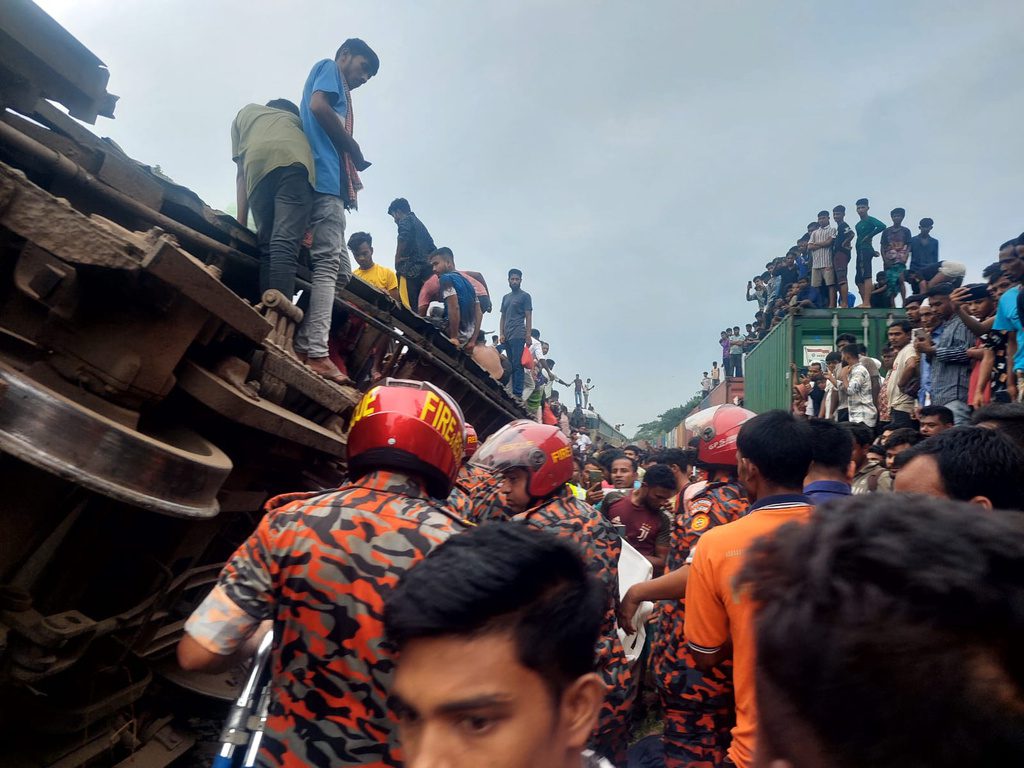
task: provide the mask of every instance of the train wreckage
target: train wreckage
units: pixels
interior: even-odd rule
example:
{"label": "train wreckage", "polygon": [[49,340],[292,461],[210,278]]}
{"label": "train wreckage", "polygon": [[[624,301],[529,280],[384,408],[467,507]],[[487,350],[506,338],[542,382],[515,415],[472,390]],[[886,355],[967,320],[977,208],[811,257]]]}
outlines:
{"label": "train wreckage", "polygon": [[196,691],[230,698],[231,676],[186,675],[172,660],[186,618],[212,585],[224,561],[253,527],[267,498],[280,492],[334,487],[344,478],[345,422],[363,390],[384,376],[432,380],[456,398],[482,437],[525,413],[498,384],[427,322],[356,278],[336,296],[331,332],[347,362],[354,386],[339,386],[316,375],[296,359],[290,343],[302,310],[276,291],[257,296],[257,250],[253,233],[78,123],[113,117],[116,98],[106,91],[108,72],[99,59],[30,1],[7,0],[0,11],[0,340],[0,715],[0,763],[6,766],[169,765],[195,740],[175,715],[175,700]]}

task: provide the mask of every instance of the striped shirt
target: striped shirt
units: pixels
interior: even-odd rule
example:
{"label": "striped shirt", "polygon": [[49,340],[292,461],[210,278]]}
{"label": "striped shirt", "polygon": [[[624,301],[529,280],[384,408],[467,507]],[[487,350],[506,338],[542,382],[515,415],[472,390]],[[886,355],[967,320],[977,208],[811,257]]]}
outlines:
{"label": "striped shirt", "polygon": [[817,269],[826,269],[833,267],[832,251],[831,244],[824,246],[815,247],[816,244],[825,242],[834,239],[837,233],[836,226],[827,226],[817,229],[810,233],[810,240],[809,247],[811,251],[812,259],[812,268]]}
{"label": "striped shirt", "polygon": [[942,405],[955,401],[967,402],[969,397],[970,359],[967,354],[967,350],[974,345],[976,338],[956,314],[939,327],[939,336],[935,343],[936,349],[931,365],[931,398],[933,404]]}

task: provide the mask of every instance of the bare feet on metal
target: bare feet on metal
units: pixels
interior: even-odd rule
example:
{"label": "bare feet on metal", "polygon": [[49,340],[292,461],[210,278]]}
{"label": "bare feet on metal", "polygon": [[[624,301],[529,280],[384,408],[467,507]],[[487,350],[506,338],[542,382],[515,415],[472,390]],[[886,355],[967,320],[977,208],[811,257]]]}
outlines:
{"label": "bare feet on metal", "polygon": [[338,369],[328,356],[320,358],[309,358],[306,362],[307,367],[316,373],[322,376],[333,383],[340,384],[352,384],[351,379]]}

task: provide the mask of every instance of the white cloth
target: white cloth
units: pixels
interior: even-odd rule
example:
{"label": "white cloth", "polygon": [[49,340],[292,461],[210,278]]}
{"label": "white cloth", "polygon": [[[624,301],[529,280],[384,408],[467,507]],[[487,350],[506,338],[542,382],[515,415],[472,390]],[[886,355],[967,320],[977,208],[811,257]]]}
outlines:
{"label": "white cloth", "polygon": [[[629,588],[635,584],[650,580],[653,574],[653,566],[647,558],[622,538],[620,558],[618,562],[618,576],[620,600],[624,597]],[[628,636],[620,626],[616,628],[624,650],[627,661],[632,665],[642,653],[646,636],[646,621],[653,609],[653,603],[644,601],[640,604],[634,617],[633,622],[636,632]]]}

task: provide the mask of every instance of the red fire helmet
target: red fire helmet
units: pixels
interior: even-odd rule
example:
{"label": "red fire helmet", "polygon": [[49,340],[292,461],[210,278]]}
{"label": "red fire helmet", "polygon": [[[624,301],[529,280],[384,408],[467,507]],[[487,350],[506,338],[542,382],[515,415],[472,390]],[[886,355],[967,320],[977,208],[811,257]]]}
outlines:
{"label": "red fire helmet", "polygon": [[450,492],[462,461],[465,424],[461,409],[447,393],[428,382],[389,379],[367,391],[355,408],[349,426],[347,449],[350,476],[356,478],[379,469],[394,469],[416,475],[424,480],[426,489],[434,498],[446,498]]}
{"label": "red fire helmet", "polygon": [[702,410],[688,417],[685,421],[685,428],[699,439],[697,461],[709,465],[737,466],[736,442],[742,424],[757,414],[739,406],[724,404]]}
{"label": "red fire helmet", "polygon": [[573,470],[573,456],[570,441],[559,428],[525,419],[514,421],[497,431],[483,444],[474,457],[473,464],[498,472],[513,468],[524,468],[528,473],[527,490],[531,497],[540,498],[549,496],[570,480]]}
{"label": "red fire helmet", "polygon": [[464,453],[464,458],[468,460],[475,454],[479,446],[479,441],[477,433],[474,427],[466,421],[465,428]]}

